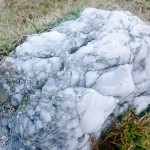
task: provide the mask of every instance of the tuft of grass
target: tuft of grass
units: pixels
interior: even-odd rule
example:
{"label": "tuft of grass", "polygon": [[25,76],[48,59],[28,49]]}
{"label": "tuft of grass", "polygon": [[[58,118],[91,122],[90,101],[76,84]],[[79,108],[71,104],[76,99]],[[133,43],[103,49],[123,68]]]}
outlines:
{"label": "tuft of grass", "polygon": [[119,117],[120,118],[115,118],[112,122],[111,126],[104,130],[101,137],[98,141],[94,138],[92,136],[92,141],[91,139],[92,145],[92,150],[149,150],[150,148],[150,113],[144,113],[141,115],[135,115],[134,110],[135,109],[129,108],[128,112],[127,112]]}

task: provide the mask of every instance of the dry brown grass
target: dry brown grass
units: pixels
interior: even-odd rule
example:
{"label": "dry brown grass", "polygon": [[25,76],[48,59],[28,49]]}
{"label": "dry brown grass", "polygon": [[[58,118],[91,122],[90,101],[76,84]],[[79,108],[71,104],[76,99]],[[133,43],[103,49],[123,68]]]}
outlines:
{"label": "dry brown grass", "polygon": [[77,12],[79,13],[82,8],[84,4],[82,1],[77,3],[73,0],[68,1],[68,0],[59,1],[57,0],[37,0],[39,1],[33,0],[6,0],[4,1],[0,0],[0,49],[0,53],[1,59],[3,55],[7,55],[9,51],[13,50],[16,46],[20,44],[25,39],[27,35],[34,33],[40,32],[47,29],[47,28],[51,28],[55,25],[60,22],[64,19],[71,19],[68,17],[74,13],[75,16]]}
{"label": "dry brown grass", "polygon": [[139,17],[143,20],[146,21],[150,21],[150,0],[96,0],[92,1],[90,0],[86,0],[90,5],[92,4],[94,6],[106,9],[115,10],[127,10],[131,12]]}
{"label": "dry brown grass", "polygon": [[92,150],[150,150],[150,113],[147,113],[143,115],[139,116],[135,115],[134,110],[130,108],[128,112],[121,116],[121,118],[117,119],[115,119],[110,127],[104,130],[100,140],[94,140],[92,144]]}

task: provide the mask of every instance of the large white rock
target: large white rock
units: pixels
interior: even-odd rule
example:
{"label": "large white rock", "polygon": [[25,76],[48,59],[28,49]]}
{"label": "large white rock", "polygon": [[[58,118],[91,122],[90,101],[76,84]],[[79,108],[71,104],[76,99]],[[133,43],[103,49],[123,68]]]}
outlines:
{"label": "large white rock", "polygon": [[85,91],[85,95],[83,95],[83,96],[77,104],[77,111],[79,115],[80,117],[81,115],[80,121],[80,125],[82,129],[83,133],[92,133],[95,131],[99,130],[104,122],[107,118],[112,112],[116,106],[117,105],[117,101],[112,97],[104,96],[92,89],[88,89]]}
{"label": "large white rock", "polygon": [[128,96],[134,92],[135,88],[131,72],[132,72],[132,69],[130,65],[121,65],[119,66],[113,70],[102,74],[97,80],[95,85],[92,87],[95,89],[99,92],[103,94],[104,95],[117,96],[122,97],[124,98]]}
{"label": "large white rock", "polygon": [[137,114],[146,109],[150,102],[149,98],[150,92],[150,27],[129,12],[125,11],[110,11],[100,10],[93,8],[88,8],[83,11],[78,19],[65,22],[54,28],[51,31],[39,34],[30,35],[24,43],[19,46],[8,56],[4,60],[0,62],[0,83],[7,91],[10,95],[12,104],[17,109],[8,113],[4,107],[0,105],[0,110],[3,117],[0,116],[0,150],[23,150],[27,149],[34,150],[38,149],[45,150],[89,150],[90,136],[99,136],[102,129],[110,122],[111,114],[117,115],[122,112],[131,104],[137,108]]}

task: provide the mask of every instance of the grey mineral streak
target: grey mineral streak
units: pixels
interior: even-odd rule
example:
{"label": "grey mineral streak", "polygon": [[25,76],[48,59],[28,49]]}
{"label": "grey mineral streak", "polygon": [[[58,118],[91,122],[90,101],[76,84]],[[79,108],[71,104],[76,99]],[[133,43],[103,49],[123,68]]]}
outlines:
{"label": "grey mineral streak", "polygon": [[150,26],[143,22],[137,17],[126,11],[110,11],[100,10],[93,8],[88,8],[83,11],[78,19],[65,22],[45,33],[30,35],[24,43],[19,46],[8,56],[4,60],[0,62],[1,71],[0,76],[0,85],[1,93],[6,90],[5,94],[6,98],[11,97],[11,107],[4,106],[5,102],[2,96],[0,96],[0,127],[0,150],[88,150],[91,136],[99,136],[101,132],[110,122],[112,114],[118,115],[126,110],[129,104],[136,107],[137,114],[147,108],[150,103]]}

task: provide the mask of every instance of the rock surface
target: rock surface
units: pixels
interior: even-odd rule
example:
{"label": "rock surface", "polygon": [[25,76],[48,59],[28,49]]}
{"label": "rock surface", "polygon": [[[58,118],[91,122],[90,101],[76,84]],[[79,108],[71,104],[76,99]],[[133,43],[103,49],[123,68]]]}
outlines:
{"label": "rock surface", "polygon": [[0,149],[5,150],[89,150],[90,136],[99,136],[102,129],[110,122],[111,114],[117,115],[123,112],[130,105],[137,107],[137,113],[145,109],[150,103],[150,26],[143,22],[138,18],[129,12],[123,11],[112,11],[98,10],[94,8],[88,8],[84,10],[79,18],[73,21],[68,21],[61,24],[50,31],[40,34],[30,35],[24,43],[16,48],[13,52],[2,61],[0,66],[3,70],[0,75],[0,82],[11,97],[11,104],[16,110],[8,110],[4,107],[0,107],[2,116],[0,120]]}

